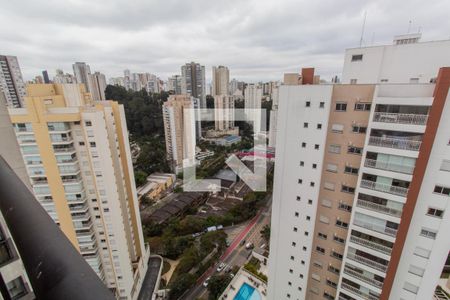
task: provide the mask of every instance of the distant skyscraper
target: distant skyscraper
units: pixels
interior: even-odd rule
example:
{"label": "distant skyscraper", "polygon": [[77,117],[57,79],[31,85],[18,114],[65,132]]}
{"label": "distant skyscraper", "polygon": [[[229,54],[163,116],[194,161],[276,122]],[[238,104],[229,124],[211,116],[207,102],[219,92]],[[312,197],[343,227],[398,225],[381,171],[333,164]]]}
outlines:
{"label": "distant skyscraper", "polygon": [[268,139],[268,146],[271,147],[276,147],[277,126],[278,109],[279,89],[277,88],[273,88],[272,93],[272,109],[270,112],[269,132]]}
{"label": "distant skyscraper", "polygon": [[[262,93],[262,89],[259,85],[253,84],[249,84],[245,90],[245,112],[247,117],[249,121],[249,124],[253,126],[253,130],[255,134],[259,133],[261,130],[261,109]],[[251,120],[255,120],[255,122],[251,122]]]}
{"label": "distant skyscraper", "polygon": [[192,63],[187,63],[181,67],[181,72],[183,80],[182,83],[182,94],[186,94],[194,97],[200,99],[200,104],[201,108],[206,108],[206,94],[205,71],[205,67],[195,62],[190,62]]}
{"label": "distant skyscraper", "polygon": [[50,83],[50,81],[49,77],[48,72],[47,70],[43,70],[42,73],[43,79],[45,84],[46,82],[46,84]]}
{"label": "distant skyscraper", "polygon": [[9,107],[23,107],[23,99],[26,93],[23,79],[17,57],[13,56],[8,56],[0,55],[0,90],[4,95],[6,102]]}
{"label": "distant skyscraper", "polygon": [[57,68],[55,77],[53,78],[53,82],[59,84],[76,83],[77,81],[74,75],[73,75],[69,73],[64,74],[63,70]]}
{"label": "distant skyscraper", "polygon": [[174,91],[175,94],[182,94],[182,79],[181,75],[174,75],[168,78],[167,86],[167,90],[170,91]]}
{"label": "distant skyscraper", "polygon": [[89,88],[91,95],[93,99],[94,100],[99,101],[106,100],[105,95],[106,83],[106,79],[105,75],[99,72],[94,72],[96,73],[90,74],[88,75],[89,83]]}
{"label": "distant skyscraper", "polygon": [[227,67],[221,66],[215,67],[215,65],[212,69],[212,90],[211,94],[212,96],[219,95],[228,95],[229,93],[229,70]]}
{"label": "distant skyscraper", "polygon": [[215,124],[215,130],[221,131],[228,130],[234,128],[234,98],[231,96],[221,94],[223,95],[214,95],[214,102]]}
{"label": "distant skyscraper", "polygon": [[165,134],[167,158],[171,163],[173,170],[177,172],[182,171],[183,165],[183,161],[187,160],[188,164],[193,164],[195,160],[196,121],[196,117],[194,111],[184,111],[185,108],[190,109],[195,108],[194,98],[187,95],[171,95],[168,100],[162,105]]}
{"label": "distant skyscraper", "polygon": [[89,76],[91,73],[90,66],[88,65],[84,62],[75,62],[77,63],[73,64],[73,69],[74,75],[77,81],[77,83],[81,83],[85,85],[87,91],[90,92],[89,85]]}
{"label": "distant skyscraper", "polygon": [[40,203],[91,267],[119,299],[135,300],[138,296],[146,271],[149,254],[149,249],[145,249],[136,192],[124,111],[123,106],[113,101],[93,102],[82,84],[48,84],[46,85],[28,85],[25,101],[29,104],[26,111],[16,109],[10,111],[21,153],[26,166],[34,194]]}

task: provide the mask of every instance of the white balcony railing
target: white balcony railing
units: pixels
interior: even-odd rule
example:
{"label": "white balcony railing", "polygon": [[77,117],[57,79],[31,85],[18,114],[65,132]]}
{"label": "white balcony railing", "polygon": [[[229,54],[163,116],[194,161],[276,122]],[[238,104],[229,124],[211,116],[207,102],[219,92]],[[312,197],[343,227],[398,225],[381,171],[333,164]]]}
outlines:
{"label": "white balcony railing", "polygon": [[390,185],[379,183],[373,181],[362,179],[361,182],[361,187],[368,189],[379,191],[396,195],[405,197],[406,196],[408,192],[408,188],[405,188],[397,186]]}
{"label": "white balcony railing", "polygon": [[372,285],[378,288],[382,288],[383,283],[372,278],[366,277],[364,274],[354,271],[346,266],[344,269],[344,273],[349,275],[359,280],[363,281]]}
{"label": "white balcony railing", "polygon": [[403,211],[392,208],[387,207],[383,205],[377,204],[370,201],[359,199],[357,199],[357,206],[374,211],[379,212],[397,217],[401,217]]}
{"label": "white balcony railing", "polygon": [[365,265],[373,268],[379,271],[386,272],[387,270],[387,265],[382,264],[369,259],[355,254],[350,252],[348,252],[347,255],[348,258],[355,261]]}
{"label": "white balcony railing", "polygon": [[382,225],[372,223],[366,222],[368,221],[363,221],[355,219],[353,223],[354,224],[357,226],[358,226],[381,233],[386,234],[390,236],[395,237],[397,233],[397,229],[392,228]]}
{"label": "white balcony railing", "polygon": [[342,285],[342,288],[351,292],[357,295],[358,295],[364,299],[369,300],[379,300],[379,297],[374,296],[370,294],[367,294],[363,292],[359,289],[343,282],[342,281],[341,287]]}
{"label": "white balcony railing", "polygon": [[420,125],[426,125],[428,117],[428,115],[415,114],[393,113],[379,112],[375,112],[374,115],[373,120],[374,122],[393,123],[405,124]]}
{"label": "white balcony railing", "polygon": [[366,159],[364,165],[365,167],[378,169],[396,172],[408,174],[413,174],[414,168],[414,166],[403,165],[389,162],[384,162],[371,159]]}
{"label": "white balcony railing", "polygon": [[369,139],[369,145],[384,147],[391,148],[406,150],[417,151],[420,149],[421,141],[405,139],[395,138],[387,138],[372,136]]}
{"label": "white balcony railing", "polygon": [[356,244],[358,244],[374,250],[376,250],[388,255],[390,255],[392,251],[392,249],[388,247],[372,241],[351,235],[350,237],[350,241]]}

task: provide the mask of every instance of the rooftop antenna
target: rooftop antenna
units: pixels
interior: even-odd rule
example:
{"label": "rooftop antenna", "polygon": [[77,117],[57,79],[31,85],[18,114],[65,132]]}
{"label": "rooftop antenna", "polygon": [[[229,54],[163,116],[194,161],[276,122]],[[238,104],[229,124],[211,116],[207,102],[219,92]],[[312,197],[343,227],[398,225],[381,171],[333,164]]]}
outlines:
{"label": "rooftop antenna", "polygon": [[362,47],[363,39],[364,32],[366,20],[367,12],[366,10],[364,13],[364,18],[362,28],[360,40],[360,48]]}
{"label": "rooftop antenna", "polygon": [[407,33],[409,34],[411,29],[412,23],[412,22],[410,19],[409,21],[408,29]]}

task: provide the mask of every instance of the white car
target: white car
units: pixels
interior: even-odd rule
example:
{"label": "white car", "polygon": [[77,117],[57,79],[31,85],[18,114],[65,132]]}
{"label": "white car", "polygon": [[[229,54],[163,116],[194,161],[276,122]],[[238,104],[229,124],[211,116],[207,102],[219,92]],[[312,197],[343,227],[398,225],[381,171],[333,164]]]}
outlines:
{"label": "white car", "polygon": [[207,287],[209,283],[210,278],[211,279],[210,275],[209,277],[207,277],[203,284],[204,287]]}
{"label": "white car", "polygon": [[217,272],[221,272],[226,266],[227,265],[223,262],[221,263],[220,264],[217,268]]}

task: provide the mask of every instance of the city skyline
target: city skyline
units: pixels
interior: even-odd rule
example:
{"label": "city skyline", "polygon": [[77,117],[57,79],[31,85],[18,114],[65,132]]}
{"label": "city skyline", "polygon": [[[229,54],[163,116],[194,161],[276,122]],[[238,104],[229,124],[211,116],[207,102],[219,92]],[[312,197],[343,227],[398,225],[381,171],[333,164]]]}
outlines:
{"label": "city skyline", "polygon": [[[215,5],[205,2],[194,5],[178,2],[156,7],[153,2],[141,3],[142,9],[133,10],[120,1],[109,3],[107,7],[98,3],[98,8],[87,13],[82,2],[68,7],[64,3],[49,6],[22,1],[18,3],[5,3],[2,7],[3,14],[0,23],[4,29],[13,21],[18,27],[15,31],[0,30],[1,43],[0,53],[18,56],[26,80],[30,80],[47,68],[52,76],[56,68],[68,71],[74,61],[85,61],[109,77],[120,76],[125,68],[132,69],[138,72],[150,72],[165,79],[178,71],[180,65],[188,61],[197,61],[210,70],[213,65],[227,65],[232,71],[231,77],[251,82],[281,78],[283,73],[297,71],[296,66],[314,66],[325,80],[339,74],[343,63],[342,49],[359,46],[365,10],[367,15],[362,45],[368,46],[389,43],[393,34],[422,31],[424,35],[423,40],[447,39],[449,23],[445,13],[450,4],[443,1],[428,3],[410,3],[417,13],[398,8],[401,4],[387,1],[362,3],[351,1],[346,5],[341,4],[337,7],[331,3],[306,4],[287,1],[283,4],[265,2],[256,4],[251,2],[238,5],[235,1]],[[148,16],[145,8],[150,6],[152,14]],[[207,71],[207,81],[211,81],[211,74]],[[333,27],[322,24],[324,19]],[[37,22],[25,22],[31,18]],[[30,37],[27,32],[34,32]]]}

